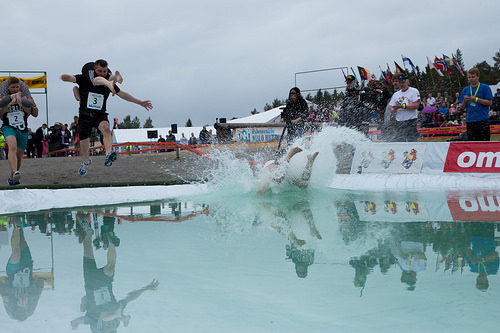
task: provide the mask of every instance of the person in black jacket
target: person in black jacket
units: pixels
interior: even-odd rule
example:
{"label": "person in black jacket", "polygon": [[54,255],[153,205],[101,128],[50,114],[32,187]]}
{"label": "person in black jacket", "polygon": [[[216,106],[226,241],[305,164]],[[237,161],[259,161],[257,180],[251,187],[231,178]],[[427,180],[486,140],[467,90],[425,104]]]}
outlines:
{"label": "person in black jacket", "polygon": [[306,101],[302,96],[298,87],[294,87],[290,90],[287,104],[281,115],[282,121],[286,122],[287,132],[287,143],[291,144],[293,140],[303,135],[305,131],[305,121],[308,115],[308,106]]}
{"label": "person in black jacket", "polygon": [[339,125],[362,131],[367,129],[371,115],[368,108],[364,105],[363,100],[365,100],[366,94],[362,94],[361,91],[355,88],[355,79],[353,75],[348,75],[346,78],[347,88],[344,97],[341,102],[341,110],[339,116]]}

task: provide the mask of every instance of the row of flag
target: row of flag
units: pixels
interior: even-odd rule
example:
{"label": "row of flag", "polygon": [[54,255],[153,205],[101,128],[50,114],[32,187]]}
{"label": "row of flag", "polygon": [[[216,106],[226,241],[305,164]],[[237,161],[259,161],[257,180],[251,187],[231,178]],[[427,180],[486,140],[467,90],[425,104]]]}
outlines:
{"label": "row of flag", "polygon": [[[459,63],[453,54],[451,58],[443,54],[443,58],[439,58],[435,56],[434,62],[427,57],[428,66],[431,70],[435,69],[440,76],[444,76],[442,71],[446,71],[450,73],[459,73],[464,77],[464,73]],[[357,67],[361,82],[367,80],[370,82],[376,80],[375,76],[371,72],[365,68],[358,66]],[[382,76],[388,88],[393,77],[393,74],[388,64],[387,65],[387,71],[385,71],[379,66]],[[402,55],[402,60],[405,67],[410,67],[414,74],[417,75],[417,70],[412,61],[406,56]],[[395,74],[404,72],[403,68],[394,61],[395,67]],[[359,81],[353,68],[351,66],[351,71],[355,77],[356,81]],[[453,70],[452,66],[456,67]],[[346,77],[345,72],[343,77]]]}

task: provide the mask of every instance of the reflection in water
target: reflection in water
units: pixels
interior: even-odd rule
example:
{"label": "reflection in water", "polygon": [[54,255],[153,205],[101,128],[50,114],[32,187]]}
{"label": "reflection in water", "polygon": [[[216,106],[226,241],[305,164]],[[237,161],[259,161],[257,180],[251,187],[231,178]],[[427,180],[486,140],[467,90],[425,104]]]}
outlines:
{"label": "reflection in water", "polygon": [[[406,302],[411,303],[424,299],[446,299],[450,296],[441,289],[445,286],[461,290],[458,300],[472,302],[472,306],[481,306],[481,301],[474,292],[488,299],[498,293],[498,270],[500,263],[498,252],[500,223],[491,220],[492,200],[473,199],[482,205],[472,205],[473,198],[492,197],[492,193],[422,193],[416,192],[372,193],[291,189],[270,195],[243,195],[214,193],[161,202],[92,208],[73,211],[57,210],[10,216],[0,220],[0,257],[4,252],[6,234],[12,245],[12,253],[1,258],[15,264],[15,251],[27,253],[28,244],[46,243],[49,236],[57,244],[71,240],[75,248],[66,244],[63,251],[68,253],[68,260],[58,266],[58,286],[50,291],[72,300],[66,313],[57,302],[51,303],[55,311],[64,313],[65,329],[89,329],[95,332],[116,331],[119,326],[130,329],[144,325],[151,310],[159,307],[156,320],[168,328],[168,322],[176,317],[184,318],[193,306],[208,299],[219,307],[222,302],[255,302],[260,288],[267,290],[279,289],[284,281],[301,295],[305,283],[308,293],[341,295],[338,300],[352,310],[348,303],[354,301],[356,306],[402,292]],[[0,281],[1,292],[6,311],[15,321],[37,316],[43,307],[36,305],[51,275],[32,269],[33,260],[25,256],[17,281],[10,267]],[[69,263],[81,255],[83,246],[83,274],[84,288],[73,287],[81,277],[81,265],[76,265],[77,277],[65,284]],[[157,279],[137,282],[151,267],[155,267],[155,278],[170,277],[174,282],[159,291]],[[456,209],[481,207],[491,210],[474,215],[479,221],[463,221],[464,215]],[[126,311],[127,305],[148,290],[158,290],[154,306],[141,309],[152,300],[144,296]],[[162,315],[169,312],[163,303],[175,304],[175,315]],[[205,311],[216,316],[222,314],[200,306],[195,316]],[[275,308],[288,300],[273,301],[266,299]],[[308,306],[320,306],[314,298],[305,302]],[[32,274],[28,281],[20,278],[30,270]],[[82,298],[83,288],[85,294],[79,308],[76,299]],[[226,295],[236,292],[237,301]],[[33,250],[35,260],[42,256]],[[23,234],[29,230],[28,242]],[[120,300],[115,294],[127,295]],[[115,273],[120,283],[115,285]],[[127,294],[129,290],[144,286]],[[125,290],[115,289],[124,286]]]}
{"label": "reflection in water", "polygon": [[13,215],[2,218],[3,222],[0,226],[0,232],[7,232],[7,226],[13,227],[11,238],[11,254],[7,262],[6,269],[6,276],[0,276],[0,291],[7,314],[13,319],[20,321],[24,321],[34,313],[46,281],[49,285],[53,280],[50,273],[34,272],[34,262],[31,252],[24,235],[24,227],[30,226],[30,220],[24,215]]}
{"label": "reflection in water", "polygon": [[[115,332],[122,322],[124,327],[128,326],[131,316],[123,314],[128,303],[136,299],[146,290],[156,290],[158,286],[159,282],[154,280],[148,285],[140,289],[131,292],[123,299],[118,301],[115,297],[112,284],[114,280],[115,270],[117,259],[116,248],[120,243],[119,238],[115,235],[114,230],[115,218],[108,216],[104,216],[102,226],[98,235],[99,228],[97,218],[94,222],[94,229],[92,229],[91,222],[91,214],[87,212],[78,211],[76,215],[78,221],[77,228],[77,234],[83,246],[83,272],[85,287],[85,296],[81,299],[80,311],[86,314],[71,321],[71,326],[74,330],[81,324],[85,324],[90,326],[92,332]],[[98,250],[102,245],[107,250],[106,265],[100,268],[97,267],[93,246]],[[96,233],[95,237],[93,242],[92,237],[95,229]],[[106,209],[105,213],[110,213]]]}

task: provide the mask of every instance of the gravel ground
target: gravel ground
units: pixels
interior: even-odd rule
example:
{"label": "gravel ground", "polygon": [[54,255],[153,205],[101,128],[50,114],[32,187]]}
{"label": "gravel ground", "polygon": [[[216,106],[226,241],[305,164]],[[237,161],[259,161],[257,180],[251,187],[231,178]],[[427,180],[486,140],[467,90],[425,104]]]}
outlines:
{"label": "gravel ground", "polygon": [[[213,166],[214,161],[206,157],[200,156],[188,151],[180,151],[178,156],[175,151],[162,153],[122,154],[118,155],[117,161],[110,167],[104,166],[104,156],[93,156],[91,165],[85,178],[78,175],[78,170],[82,162],[81,157],[56,157],[36,159],[23,159],[20,171],[22,176],[20,185],[13,187],[7,186],[7,180],[10,174],[10,169],[7,160],[0,160],[0,189],[27,188],[55,188],[86,187],[122,185],[173,184],[203,179],[205,169]],[[263,158],[272,158],[276,149],[272,144],[245,146],[235,144],[224,146],[216,146],[220,149],[231,149],[236,157],[252,159],[257,154]],[[208,154],[214,151],[210,148],[201,149]]]}

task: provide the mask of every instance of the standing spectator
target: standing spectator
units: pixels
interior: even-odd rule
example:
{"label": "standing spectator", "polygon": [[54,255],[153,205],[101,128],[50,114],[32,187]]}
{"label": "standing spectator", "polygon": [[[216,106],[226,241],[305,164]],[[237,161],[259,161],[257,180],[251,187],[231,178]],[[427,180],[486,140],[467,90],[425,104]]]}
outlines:
{"label": "standing spectator", "polygon": [[44,123],[43,125],[36,130],[34,138],[37,154],[37,158],[42,158],[43,154],[44,144],[43,146],[44,141],[46,144],[46,136],[47,124]]}
{"label": "standing spectator", "polygon": [[406,74],[401,73],[397,75],[399,83],[400,90],[393,95],[390,102],[391,112],[395,115],[396,119],[394,137],[392,141],[395,142],[402,142],[406,141],[411,142],[416,142],[418,138],[417,120],[418,112],[418,108],[420,104],[420,94],[417,89],[409,86],[409,80]]}
{"label": "standing spectator", "polygon": [[49,149],[51,156],[58,156],[59,153],[55,153],[53,152],[57,151],[62,148],[61,147],[60,141],[58,135],[59,130],[60,131],[61,127],[60,123],[56,123],[50,128],[50,132],[48,135],[48,139]]}
{"label": "standing spectator", "polygon": [[[67,129],[67,125],[62,125],[60,130],[58,131],[57,136],[59,140],[59,143],[60,149],[69,149],[70,142],[71,136],[71,132]],[[63,152],[58,156],[65,156],[67,153],[67,151]]]}
{"label": "standing spectator", "polygon": [[[161,134],[159,136],[158,143],[164,143],[166,142],[165,138],[163,138]],[[158,152],[165,152],[165,149],[159,149]],[[160,146],[163,148],[163,145]]]}
{"label": "standing spectator", "polygon": [[69,129],[70,129],[72,137],[72,142],[75,148],[79,148],[79,118],[78,116],[74,116],[74,120],[71,124]]}
{"label": "standing spectator", "polygon": [[479,81],[480,74],[478,68],[471,68],[467,73],[467,77],[470,84],[469,86],[463,89],[460,95],[460,109],[466,112],[466,123],[467,141],[490,141],[489,107],[492,105],[493,96],[490,87],[485,84],[481,84]]}
{"label": "standing spectator", "polygon": [[195,137],[193,132],[192,132],[188,142],[189,145],[197,145],[198,142],[197,141],[196,137]]}
{"label": "standing spectator", "polygon": [[346,78],[346,83],[347,85],[345,95],[341,102],[341,110],[339,116],[339,125],[355,129],[359,131],[367,132],[370,119],[370,110],[362,104],[360,91],[354,87],[355,83],[355,79],[353,75],[348,75]]}
{"label": "standing spectator", "polygon": [[204,128],[200,131],[199,135],[200,143],[203,144],[209,144],[209,133],[205,126],[202,127]]}
{"label": "standing spectator", "polygon": [[[176,141],[175,135],[171,132],[173,131],[171,130],[168,131],[168,136],[166,138],[166,142],[168,142],[175,143]],[[171,148],[167,149],[167,152],[170,152],[176,150],[174,149]]]}
{"label": "standing spectator", "polygon": [[214,144],[215,143],[215,139],[211,128],[209,131],[209,140],[210,144]]}
{"label": "standing spectator", "polygon": [[282,121],[286,122],[287,134],[287,142],[290,146],[293,140],[304,135],[305,129],[305,122],[307,118],[309,113],[309,109],[307,103],[301,94],[299,87],[294,87],[290,89],[288,99],[286,106],[281,115]]}
{"label": "standing spectator", "polygon": [[179,139],[180,144],[184,145],[188,145],[188,140],[185,136],[183,132],[181,135],[180,141]]}
{"label": "standing spectator", "polygon": [[28,139],[26,149],[26,153],[28,158],[35,158],[35,147],[36,149],[34,138],[34,134],[31,129],[32,128],[28,128]]}

